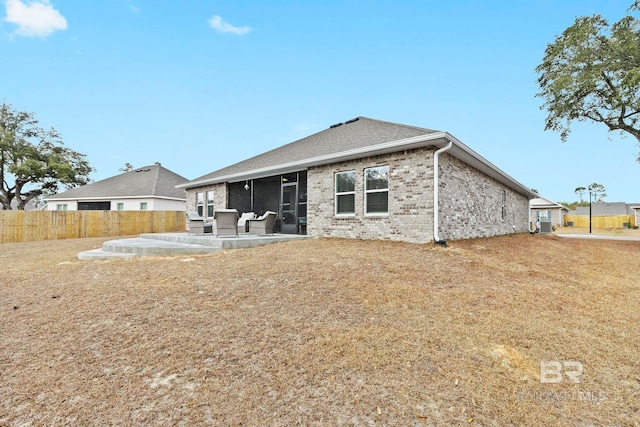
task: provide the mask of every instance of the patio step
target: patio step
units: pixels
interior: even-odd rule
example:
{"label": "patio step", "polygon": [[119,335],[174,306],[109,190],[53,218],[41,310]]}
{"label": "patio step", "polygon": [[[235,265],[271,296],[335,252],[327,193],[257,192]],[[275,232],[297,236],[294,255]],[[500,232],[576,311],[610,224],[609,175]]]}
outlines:
{"label": "patio step", "polygon": [[118,239],[104,242],[102,248],[78,253],[77,258],[83,260],[118,258],[126,258],[138,256],[183,255],[209,254],[228,249],[237,249],[248,248],[280,242],[310,238],[308,236],[276,234],[268,235],[241,235],[237,237],[214,237],[210,235],[198,236],[185,233],[151,233],[147,234],[141,234],[139,238]]}
{"label": "patio step", "polygon": [[77,256],[79,260],[117,258],[125,258],[137,256],[182,255],[208,254],[218,252],[222,250],[221,245],[208,245],[173,241],[158,239],[141,238],[132,238],[112,240],[104,243],[103,248],[79,253]]}

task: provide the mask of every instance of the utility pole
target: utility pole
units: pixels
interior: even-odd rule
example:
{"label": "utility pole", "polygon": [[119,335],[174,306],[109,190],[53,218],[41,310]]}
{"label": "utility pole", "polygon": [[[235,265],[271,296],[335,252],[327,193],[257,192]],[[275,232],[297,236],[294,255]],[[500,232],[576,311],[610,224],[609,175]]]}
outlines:
{"label": "utility pole", "polygon": [[591,188],[589,188],[589,234],[591,234]]}

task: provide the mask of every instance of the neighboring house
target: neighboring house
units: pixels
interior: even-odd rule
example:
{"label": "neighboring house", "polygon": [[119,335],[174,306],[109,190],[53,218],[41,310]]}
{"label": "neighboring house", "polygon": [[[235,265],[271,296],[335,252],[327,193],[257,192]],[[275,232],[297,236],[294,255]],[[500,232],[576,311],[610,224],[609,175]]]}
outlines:
{"label": "neighboring house", "polygon": [[629,209],[630,209],[635,220],[634,223],[635,226],[640,226],[640,204],[634,204],[629,204]]}
{"label": "neighboring house", "polygon": [[[591,203],[591,216],[600,216],[604,217],[609,216],[621,216],[630,215],[631,211],[628,205],[624,202],[613,202],[609,203],[603,202]],[[571,215],[575,215],[588,216],[590,213],[590,206],[579,206],[573,211],[571,211]]]}
{"label": "neighboring house", "polygon": [[44,198],[47,203],[47,210],[159,210],[182,211],[186,210],[186,196],[184,190],[176,189],[177,185],[187,183],[187,179],[159,165],[155,164],[131,170],[109,178],[53,195]]}
{"label": "neighboring house", "polygon": [[639,204],[628,204],[624,202],[613,202],[609,203],[603,202],[591,203],[591,212],[589,206],[580,206],[568,214],[577,217],[587,218],[591,215],[592,218],[607,218],[605,222],[599,223],[601,227],[625,227],[629,225],[638,225],[638,208],[640,208]]}
{"label": "neighboring house", "polygon": [[211,217],[215,209],[234,208],[240,213],[249,212],[261,213],[270,210],[278,213],[277,230],[284,233],[306,233],[312,236],[372,239],[386,239],[413,242],[440,241],[498,235],[529,231],[529,201],[535,194],[448,133],[359,117],[283,146],[195,179],[178,187],[187,191],[187,210],[197,210],[207,217]]}
{"label": "neighboring house", "polygon": [[553,227],[564,226],[564,220],[565,214],[569,212],[568,208],[560,204],[551,201],[543,197],[538,197],[530,200],[531,218],[535,223],[550,222]]}

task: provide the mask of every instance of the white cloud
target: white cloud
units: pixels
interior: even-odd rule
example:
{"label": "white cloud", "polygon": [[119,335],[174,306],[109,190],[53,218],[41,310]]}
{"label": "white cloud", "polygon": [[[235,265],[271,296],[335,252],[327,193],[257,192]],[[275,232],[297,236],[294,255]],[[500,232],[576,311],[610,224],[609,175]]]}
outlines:
{"label": "white cloud", "polygon": [[5,21],[19,26],[15,33],[22,36],[31,37],[45,37],[50,35],[57,30],[65,30],[67,27],[67,21],[58,10],[54,9],[48,0],[37,0],[26,3],[20,0],[6,0],[5,6],[6,14]]}
{"label": "white cloud", "polygon": [[215,15],[208,21],[214,30],[220,33],[230,33],[238,35],[244,35],[250,32],[252,28],[247,26],[239,27],[234,26],[228,23],[223,21],[222,17]]}

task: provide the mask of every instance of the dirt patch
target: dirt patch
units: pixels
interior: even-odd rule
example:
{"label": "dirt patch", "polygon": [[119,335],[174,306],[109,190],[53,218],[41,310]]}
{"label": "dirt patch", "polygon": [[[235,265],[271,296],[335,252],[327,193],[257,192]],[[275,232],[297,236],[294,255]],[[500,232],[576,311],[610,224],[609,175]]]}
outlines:
{"label": "dirt patch", "polygon": [[[578,240],[528,234],[450,243],[449,247],[374,241],[315,239],[201,256],[177,256],[78,262],[77,252],[99,247],[105,238],[0,245],[0,337],[0,425],[532,425],[632,425],[640,423],[640,336],[636,333],[640,319],[639,242]],[[540,361],[579,361],[584,368],[578,384],[563,375],[561,383],[540,383]]]}

